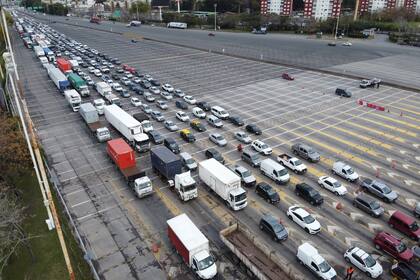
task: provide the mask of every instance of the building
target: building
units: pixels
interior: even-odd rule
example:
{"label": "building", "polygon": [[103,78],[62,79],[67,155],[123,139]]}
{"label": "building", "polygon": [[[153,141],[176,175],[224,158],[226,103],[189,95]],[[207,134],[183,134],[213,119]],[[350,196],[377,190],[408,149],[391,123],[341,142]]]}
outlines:
{"label": "building", "polygon": [[[306,18],[310,18],[312,17],[318,20],[325,20],[331,17],[337,17],[340,13],[341,9],[340,4],[340,0],[261,0],[260,4],[261,6],[261,14],[268,14],[272,13],[284,16],[302,16]],[[299,3],[293,3],[296,1],[302,1]],[[298,6],[301,8],[299,9],[293,8]],[[409,1],[416,1],[414,0],[406,0]],[[296,4],[300,4],[302,5],[295,5]]]}
{"label": "building", "polygon": [[414,12],[419,13],[420,13],[420,0],[359,0],[359,6],[358,11],[359,15],[361,15],[367,13],[379,12],[386,9],[401,8],[403,7]]}

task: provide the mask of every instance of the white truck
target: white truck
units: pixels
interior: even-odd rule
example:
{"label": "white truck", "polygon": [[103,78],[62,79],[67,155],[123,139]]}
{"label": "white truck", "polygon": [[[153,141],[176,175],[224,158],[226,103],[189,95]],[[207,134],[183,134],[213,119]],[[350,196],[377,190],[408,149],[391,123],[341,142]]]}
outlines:
{"label": "white truck", "polygon": [[335,280],[337,277],[336,271],[332,268],[324,258],[320,255],[315,247],[308,243],[304,243],[298,247],[297,258],[298,261],[312,271],[316,275],[321,279],[330,280]]}
{"label": "white truck", "polygon": [[98,113],[95,107],[90,103],[84,103],[80,105],[80,107],[79,112],[82,117],[87,125],[91,133],[96,137],[99,142],[105,142],[111,139],[111,137],[110,133],[108,129],[104,124],[100,122]]}
{"label": "white truck", "polygon": [[100,95],[104,97],[107,95],[112,93],[112,88],[105,82],[99,82],[95,84],[95,88]]}
{"label": "white truck", "polygon": [[241,186],[241,178],[238,176],[228,168],[214,158],[210,158],[199,163],[199,178],[211,189],[220,197],[224,200],[227,206],[236,211],[245,208],[247,205],[247,195],[245,190]]}
{"label": "white truck", "polygon": [[76,90],[72,89],[70,90],[65,90],[64,93],[66,100],[74,112],[76,112],[79,110],[81,102],[81,98],[79,94]]}
{"label": "white truck", "polygon": [[69,62],[73,70],[77,68],[79,68],[79,64],[78,61],[73,59],[74,60],[69,60]]}
{"label": "white truck", "polygon": [[148,136],[143,131],[140,123],[136,120],[130,115],[122,109],[116,105],[112,104],[104,107],[104,114],[107,121],[117,130],[121,133],[132,147],[136,150],[140,152],[147,152],[150,148],[150,141]]}
{"label": "white truck", "polygon": [[307,170],[307,168],[305,164],[303,164],[301,160],[295,157],[292,157],[286,154],[281,154],[277,156],[277,161],[284,166],[290,169],[294,172],[298,174],[302,174],[306,172]]}
{"label": "white truck", "polygon": [[37,57],[45,56],[43,55],[45,54],[43,48],[39,46],[35,46],[34,49],[34,51]]}
{"label": "white truck", "polygon": [[167,221],[168,230],[167,228],[168,237],[170,241],[182,258],[183,260],[199,279],[213,279],[217,274],[217,268],[214,257],[210,254],[209,245],[209,241],[185,213],[173,218]]}

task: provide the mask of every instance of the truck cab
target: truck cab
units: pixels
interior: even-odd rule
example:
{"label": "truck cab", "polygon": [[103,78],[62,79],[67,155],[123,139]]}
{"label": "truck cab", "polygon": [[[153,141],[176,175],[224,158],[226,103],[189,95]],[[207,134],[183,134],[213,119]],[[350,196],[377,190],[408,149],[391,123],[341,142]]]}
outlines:
{"label": "truck cab", "polygon": [[198,193],[195,180],[192,177],[190,171],[179,174],[176,174],[174,180],[174,187],[178,195],[182,201],[187,201],[198,197]]}
{"label": "truck cab", "polygon": [[141,133],[139,134],[138,134],[133,137],[135,144],[134,142],[135,149],[139,152],[148,152],[146,151],[150,150],[150,140],[146,133]]}
{"label": "truck cab", "polygon": [[207,251],[202,251],[198,253],[193,257],[192,266],[192,268],[199,278],[200,279],[210,279],[214,277],[217,273],[217,268],[216,266],[214,257]]}
{"label": "truck cab", "polygon": [[144,197],[153,193],[153,189],[151,180],[146,176],[142,176],[142,177],[135,179],[133,184],[132,186],[133,190],[138,198]]}

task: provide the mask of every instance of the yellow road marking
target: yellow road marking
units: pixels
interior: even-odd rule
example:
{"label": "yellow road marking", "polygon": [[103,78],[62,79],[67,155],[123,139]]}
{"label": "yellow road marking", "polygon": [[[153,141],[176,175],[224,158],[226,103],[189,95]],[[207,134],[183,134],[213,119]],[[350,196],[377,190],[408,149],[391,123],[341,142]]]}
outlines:
{"label": "yellow road marking", "polygon": [[[169,197],[163,194],[159,188],[154,188],[155,190],[155,192],[161,200],[174,216],[177,216],[183,213],[172,201]],[[176,198],[178,198],[177,195]]]}
{"label": "yellow road marking", "polygon": [[367,131],[372,132],[381,136],[389,139],[394,140],[401,143],[405,143],[405,139],[402,138],[397,136],[391,135],[388,133],[374,129],[370,127],[368,127],[358,124],[354,122],[347,122],[346,124],[362,129]]}
{"label": "yellow road marking", "polygon": [[365,121],[373,123],[380,126],[386,127],[386,128],[394,130],[400,133],[405,134],[412,137],[416,138],[417,137],[417,133],[412,132],[401,129],[392,125],[390,125],[377,121],[365,118],[364,118],[357,116],[357,118],[358,118]]}
{"label": "yellow road marking", "polygon": [[391,107],[396,108],[400,110],[405,111],[418,115],[420,115],[420,112],[415,111],[405,108],[392,105],[391,106]]}
{"label": "yellow road marking", "polygon": [[400,120],[398,120],[394,118],[388,117],[378,113],[374,113],[375,116],[388,120],[394,122],[410,127],[415,129],[420,130],[420,126],[416,125]]}

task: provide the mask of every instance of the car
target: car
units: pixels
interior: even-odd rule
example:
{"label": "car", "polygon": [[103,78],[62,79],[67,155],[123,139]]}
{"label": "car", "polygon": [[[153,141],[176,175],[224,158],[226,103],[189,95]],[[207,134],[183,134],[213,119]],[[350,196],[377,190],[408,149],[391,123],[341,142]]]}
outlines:
{"label": "car", "polygon": [[260,128],[259,129],[257,125],[253,124],[249,124],[245,126],[246,131],[247,131],[254,134],[259,135],[263,134],[262,133],[262,132]]}
{"label": "car", "polygon": [[389,226],[411,238],[412,240],[416,241],[420,241],[420,229],[416,219],[408,215],[401,211],[397,210],[391,216],[388,221]]}
{"label": "car", "polygon": [[356,197],[355,197],[352,203],[354,207],[356,207],[369,214],[373,217],[380,217],[384,212],[384,208],[382,207],[381,206],[379,202],[371,197],[364,194],[360,194]]}
{"label": "car", "polygon": [[147,114],[150,114],[152,111],[153,110],[149,107],[150,106],[144,103],[142,103],[141,106],[142,110]]}
{"label": "car", "polygon": [[168,100],[172,100],[173,98],[172,94],[168,93],[170,92],[163,91],[159,94],[165,99]]}
{"label": "car", "polygon": [[391,270],[391,276],[392,274],[394,280],[417,280],[419,279],[418,274],[418,272],[412,267],[408,264],[404,262],[397,262],[392,265]]}
{"label": "car", "polygon": [[352,43],[348,41],[344,42],[343,41],[342,46],[352,46]]}
{"label": "car", "polygon": [[268,184],[264,182],[261,182],[257,184],[255,189],[255,193],[261,197],[269,203],[274,204],[276,204],[280,202],[280,198],[278,194],[271,185]]}
{"label": "car", "polygon": [[225,163],[225,161],[221,154],[215,149],[214,148],[210,148],[206,150],[205,153],[206,158],[211,159],[209,158],[213,158],[215,159],[223,164]]}
{"label": "car", "polygon": [[373,180],[369,178],[364,178],[361,183],[361,188],[365,191],[369,192],[385,201],[386,202],[390,203],[396,201],[398,197],[398,194],[394,191],[387,185],[381,181],[377,180]]}
{"label": "car", "polygon": [[159,87],[161,86],[160,82],[154,79],[148,81],[154,86]]}
{"label": "car", "polygon": [[319,222],[309,213],[304,209],[301,207],[297,205],[292,205],[294,206],[289,207],[286,213],[288,218],[304,229],[307,233],[312,234],[316,234],[321,231],[321,226]]}
{"label": "car", "polygon": [[254,150],[264,155],[270,155],[272,152],[272,150],[267,144],[260,140],[254,140],[251,145]]}
{"label": "car", "polygon": [[152,111],[151,113],[151,117],[157,121],[159,122],[163,122],[165,119],[161,112],[157,111]]}
{"label": "car", "polygon": [[302,143],[297,143],[292,145],[291,149],[293,153],[294,154],[299,156],[310,161],[311,162],[319,162],[320,160],[320,154],[310,146]]}
{"label": "car", "polygon": [[206,112],[211,110],[211,107],[207,102],[203,101],[199,101],[201,102],[197,102],[196,105],[200,108],[204,110]]}
{"label": "car", "polygon": [[156,144],[162,144],[164,139],[163,138],[160,133],[155,130],[152,130],[148,132],[149,137],[155,145]]}
{"label": "car", "polygon": [[93,73],[96,77],[101,77],[102,75],[101,71],[99,69],[95,69]]}
{"label": "car", "polygon": [[179,100],[178,99],[175,103],[176,107],[181,109],[184,110],[188,109],[188,104],[186,102]]}
{"label": "car", "polygon": [[238,131],[234,133],[234,138],[241,142],[242,143],[246,144],[250,144],[252,141],[252,140],[245,132],[241,131]]}
{"label": "car", "polygon": [[230,169],[237,175],[241,178],[241,183],[246,187],[250,187],[248,188],[254,187],[256,183],[256,179],[255,178],[249,170],[243,166],[236,164],[232,166],[227,167]]}
{"label": "car", "polygon": [[336,46],[336,42],[328,42],[328,46]]}
{"label": "car", "polygon": [[137,84],[139,84],[141,81],[141,79],[137,77],[135,77],[132,79],[132,83],[133,82]]}
{"label": "car", "polygon": [[185,93],[180,89],[175,89],[174,91],[174,95],[177,97],[183,98],[185,95]]}
{"label": "car", "polygon": [[130,101],[133,106],[138,107],[142,105],[141,101],[136,97],[132,97]]}
{"label": "car", "polygon": [[344,162],[340,161],[334,162],[332,172],[332,173],[341,177],[349,181],[350,182],[355,182],[359,180],[359,176],[357,172],[355,172],[353,168],[349,165]]}
{"label": "car", "polygon": [[294,77],[287,73],[283,73],[282,76],[282,78],[289,81],[293,81],[294,79]]}
{"label": "car", "polygon": [[119,67],[115,69],[116,72],[120,74],[124,73],[124,70],[120,67]]}
{"label": "car", "polygon": [[211,115],[207,117],[207,122],[212,126],[217,128],[221,128],[223,127],[223,123],[220,119],[213,115]]}
{"label": "car", "polygon": [[163,100],[157,100],[156,104],[158,108],[162,109],[163,110],[167,110],[168,108],[167,102]]}
{"label": "car", "polygon": [[122,89],[122,91],[120,91],[120,96],[124,98],[127,98],[131,96],[129,92],[125,89]]}
{"label": "car", "polygon": [[185,122],[189,121],[189,117],[188,116],[185,112],[181,111],[177,111],[176,114],[176,118],[183,122]]}
{"label": "car", "polygon": [[144,94],[144,90],[139,86],[137,86],[133,84],[131,87],[129,84],[129,86],[133,92],[134,90],[134,92],[139,95],[143,95]]}
{"label": "car", "polygon": [[168,129],[169,131],[174,132],[172,131],[176,131],[178,130],[178,126],[172,121],[170,120],[166,120],[164,123],[164,127]]}
{"label": "car", "polygon": [[373,258],[370,254],[366,252],[362,249],[356,246],[350,248],[344,253],[344,257],[346,261],[352,264],[359,269],[365,273],[368,277],[373,278],[377,278],[383,273],[383,269],[380,263]]}
{"label": "car", "polygon": [[195,100],[194,97],[189,95],[187,95],[183,97],[183,100],[189,104],[193,105],[196,104],[197,100],[196,102],[196,98]]}
{"label": "car", "polygon": [[172,87],[173,86],[167,83],[166,83],[161,86],[163,90],[170,93],[174,92],[174,88]]}
{"label": "car", "polygon": [[217,133],[211,133],[209,136],[210,141],[214,143],[219,146],[225,146],[227,145],[227,141],[226,140],[221,134]]}
{"label": "car", "polygon": [[220,119],[225,120],[229,118],[229,113],[223,108],[219,106],[212,106],[210,112],[215,116]]}
{"label": "car", "polygon": [[88,68],[88,72],[91,74],[93,74],[95,70],[96,69],[92,66],[89,66]]}
{"label": "car", "polygon": [[309,202],[310,204],[315,205],[319,205],[323,204],[324,200],[320,193],[312,187],[310,186],[306,183],[297,183],[295,189],[295,194],[300,197]]}
{"label": "car", "polygon": [[279,221],[280,220],[273,217],[274,216],[268,215],[267,214],[263,216],[262,217],[259,223],[259,228],[263,231],[264,231],[272,237],[275,242],[283,241],[287,239],[288,237],[288,233],[286,229]]}
{"label": "car", "polygon": [[252,150],[247,149],[242,152],[241,159],[245,162],[249,164],[254,167],[259,167],[261,163],[262,160],[259,154],[259,153],[256,152]]}
{"label": "car", "polygon": [[160,94],[161,90],[160,92],[160,89],[155,86],[153,86],[149,88],[149,92],[153,93],[154,94]]}
{"label": "car", "polygon": [[346,187],[342,185],[339,181],[334,178],[327,176],[320,176],[318,180],[318,184],[323,188],[324,188],[338,196],[342,196],[346,194],[348,192],[347,191]]}
{"label": "car", "polygon": [[396,259],[405,262],[410,262],[413,258],[414,254],[412,250],[406,246],[406,245],[402,240],[387,232],[383,231],[378,232],[374,238],[373,242],[377,250],[382,250],[390,255]]}
{"label": "car", "polygon": [[360,83],[359,85],[360,87],[361,88],[374,87],[381,83],[381,80],[377,78],[372,78],[374,79],[363,79]]}
{"label": "car", "polygon": [[206,129],[204,125],[197,119],[193,119],[190,123],[190,126],[194,129],[199,132],[203,132],[207,130]]}
{"label": "car", "polygon": [[191,143],[196,141],[196,139],[194,135],[193,135],[189,129],[182,129],[181,131],[180,129],[180,134],[181,138],[182,138],[187,142]]}
{"label": "car", "polygon": [[119,92],[121,92],[123,89],[119,83],[112,83],[111,87],[116,91]]}
{"label": "car", "polygon": [[89,77],[87,77],[86,81],[87,85],[92,86],[95,84],[91,78]]}
{"label": "car", "polygon": [[181,154],[180,152],[180,156],[183,166],[185,166],[187,169],[192,171],[197,169],[198,166],[196,161],[194,160],[190,154],[186,152],[182,152]]}
{"label": "car", "polygon": [[338,87],[340,88],[336,88],[335,93],[337,95],[344,97],[350,98],[352,96],[352,92],[346,88],[344,88]]}
{"label": "car", "polygon": [[179,154],[180,153],[180,149],[178,144],[177,143],[173,138],[169,137],[164,139],[164,146],[165,146],[175,154]]}
{"label": "car", "polygon": [[140,84],[143,88],[148,89],[152,86],[147,80],[142,80],[141,79]]}
{"label": "car", "polygon": [[198,107],[194,107],[192,110],[193,115],[196,117],[204,119],[206,117],[206,113],[200,108]]}
{"label": "car", "polygon": [[144,92],[143,94],[143,98],[144,97],[146,101],[150,102],[154,102],[155,101],[155,97],[149,92]]}
{"label": "car", "polygon": [[243,126],[244,124],[244,122],[242,118],[238,116],[229,116],[228,120],[233,124],[237,126]]}
{"label": "car", "polygon": [[150,74],[145,74],[143,75],[144,79],[145,79],[150,82],[151,80],[152,82],[153,78]]}
{"label": "car", "polygon": [[132,83],[131,82],[127,77],[122,77],[120,80],[121,83],[127,86],[128,86]]}

